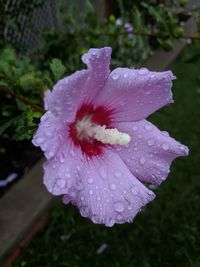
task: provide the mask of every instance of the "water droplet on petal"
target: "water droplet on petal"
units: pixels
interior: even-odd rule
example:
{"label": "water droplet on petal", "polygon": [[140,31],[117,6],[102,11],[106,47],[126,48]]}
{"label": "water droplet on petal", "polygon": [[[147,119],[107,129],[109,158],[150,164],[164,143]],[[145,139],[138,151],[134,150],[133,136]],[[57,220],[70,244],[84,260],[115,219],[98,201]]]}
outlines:
{"label": "water droplet on petal", "polygon": [[122,173],[119,171],[115,171],[114,174],[116,178],[121,178],[122,177]]}
{"label": "water droplet on petal", "polygon": [[146,96],[147,95],[151,94],[151,91],[145,91]]}
{"label": "water droplet on petal", "polygon": [[90,178],[87,180],[89,184],[92,184],[94,180],[92,179],[94,178]]}
{"label": "water droplet on petal", "polygon": [[100,201],[102,199],[98,196],[97,195],[97,200]]}
{"label": "water droplet on petal", "polygon": [[112,183],[111,185],[110,183],[110,189],[112,190],[116,190],[116,184]]}
{"label": "water droplet on petal", "polygon": [[140,164],[143,165],[146,161],[147,160],[143,157],[141,157],[140,160]]}
{"label": "water droplet on petal", "polygon": [[88,207],[86,206],[80,208],[80,212],[83,217],[89,217],[90,211]]}
{"label": "water droplet on petal", "polygon": [[75,157],[75,152],[72,150],[70,150],[70,155],[73,157]]}
{"label": "water droplet on petal", "polygon": [[169,136],[169,133],[166,131],[163,131],[161,132],[162,134],[163,135],[167,137]]}
{"label": "water droplet on petal", "polygon": [[35,140],[38,144],[42,144],[44,142],[44,138],[40,137],[36,138]]}
{"label": "water droplet on petal", "polygon": [[48,158],[50,158],[54,156],[54,153],[51,151],[50,150],[47,154]]}
{"label": "water droplet on petal", "polygon": [[92,195],[93,195],[93,190],[89,190],[89,194]]}
{"label": "water droplet on petal", "polygon": [[99,173],[101,177],[101,178],[106,179],[107,179],[107,175],[106,170],[104,167],[100,167],[99,169]]}
{"label": "water droplet on petal", "polygon": [[144,130],[150,131],[154,128],[150,125],[148,124],[147,125],[146,124],[144,128],[146,129]]}
{"label": "water droplet on petal", "polygon": [[64,188],[65,186],[65,182],[66,184],[65,180],[64,180],[60,178],[57,180],[57,184],[60,188]]}
{"label": "water droplet on petal", "polygon": [[123,218],[123,216],[121,215],[117,215],[117,218],[120,222]]}
{"label": "water droplet on petal", "polygon": [[153,139],[149,139],[147,142],[149,146],[155,145],[154,144],[154,140]]}
{"label": "water droplet on petal", "polygon": [[165,144],[162,144],[162,148],[166,151],[169,149],[169,145],[167,143],[163,143]]}
{"label": "water droplet on petal", "polygon": [[52,138],[53,134],[51,131],[47,131],[46,130],[45,135],[50,138],[51,136]]}
{"label": "water droplet on petal", "polygon": [[119,212],[123,212],[124,210],[124,204],[123,203],[119,201],[119,202],[114,203],[114,207],[115,211]]}
{"label": "water droplet on petal", "polygon": [[92,222],[94,223],[98,223],[98,216],[97,215],[93,215],[91,218]]}
{"label": "water droplet on petal", "polygon": [[123,78],[125,78],[129,77],[128,76],[127,72],[126,74],[125,72],[123,76],[125,77]]}
{"label": "water droplet on petal", "polygon": [[127,210],[132,210],[133,208],[132,204],[131,206],[130,204],[127,208],[129,209]]}
{"label": "water droplet on petal", "polygon": [[120,76],[118,74],[114,73],[112,76],[112,79],[115,80],[119,79]]}
{"label": "water droplet on petal", "polygon": [[138,127],[137,126],[133,126],[132,129],[133,131],[137,131],[138,129]]}
{"label": "water droplet on petal", "polygon": [[113,219],[109,219],[105,224],[107,227],[111,227],[115,224],[115,220]]}
{"label": "water droplet on petal", "polygon": [[84,185],[82,181],[78,181],[76,184],[77,191],[78,190],[83,190],[84,189]]}
{"label": "water droplet on petal", "polygon": [[138,74],[143,75],[148,73],[148,70],[146,68],[142,68],[138,70]]}
{"label": "water droplet on petal", "polygon": [[134,187],[131,187],[131,191],[134,195],[138,195],[139,191],[139,190],[136,186],[132,186]]}

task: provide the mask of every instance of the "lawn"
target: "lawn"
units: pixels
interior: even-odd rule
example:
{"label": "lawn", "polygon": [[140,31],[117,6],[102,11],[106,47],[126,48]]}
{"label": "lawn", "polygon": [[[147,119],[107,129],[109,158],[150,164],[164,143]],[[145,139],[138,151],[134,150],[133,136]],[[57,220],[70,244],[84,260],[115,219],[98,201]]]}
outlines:
{"label": "lawn", "polygon": [[186,48],[185,53],[172,67],[174,73],[178,78],[174,83],[173,91],[175,103],[159,111],[150,118],[160,129],[168,131],[173,137],[187,145],[190,149],[190,155],[186,158],[177,159],[173,164],[169,178],[156,190],[157,198],[145,210],[141,212],[131,224],[117,225],[112,228],[96,225],[81,217],[76,207],[59,205],[52,211],[51,218],[45,228],[37,234],[22,256],[13,266],[18,267],[26,266],[31,267],[108,267],[149,267],[200,266],[200,155],[199,151],[200,145],[200,62],[190,63],[184,63],[185,58],[193,48],[193,44]]}

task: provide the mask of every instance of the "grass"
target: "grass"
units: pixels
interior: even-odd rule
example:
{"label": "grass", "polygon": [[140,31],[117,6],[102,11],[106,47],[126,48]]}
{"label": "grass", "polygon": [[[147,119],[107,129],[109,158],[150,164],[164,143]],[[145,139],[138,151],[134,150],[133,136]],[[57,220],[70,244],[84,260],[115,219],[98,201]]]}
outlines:
{"label": "grass", "polygon": [[[200,125],[199,121],[200,115],[200,62],[196,63],[184,63],[184,59],[192,50],[194,46],[189,46],[186,50],[184,55],[174,64],[173,71],[178,78],[174,85],[174,94],[175,104],[163,109],[152,116],[151,120],[162,129],[169,131],[172,136],[190,147],[190,157],[177,159],[173,164],[171,172],[167,180],[156,190],[157,198],[147,209],[139,214],[132,224],[127,224],[106,228],[103,226],[95,225],[80,216],[76,208],[71,206],[65,206],[61,204],[52,211],[51,219],[44,229],[38,233],[22,256],[12,267],[20,267],[24,266],[31,267],[105,267],[109,266],[114,267],[170,267],[191,266],[195,267],[200,266],[200,157],[198,151],[200,147]],[[106,249],[100,254],[97,253],[98,248],[103,244],[107,244]]]}

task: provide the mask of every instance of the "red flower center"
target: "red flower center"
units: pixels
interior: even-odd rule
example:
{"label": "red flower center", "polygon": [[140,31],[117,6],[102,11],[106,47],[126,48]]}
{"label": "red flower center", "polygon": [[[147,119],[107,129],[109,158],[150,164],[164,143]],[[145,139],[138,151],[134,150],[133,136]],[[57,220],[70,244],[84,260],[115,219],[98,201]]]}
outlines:
{"label": "red flower center", "polygon": [[83,153],[84,153],[89,156],[97,156],[101,155],[103,151],[103,147],[107,146],[101,142],[91,138],[87,138],[87,136],[84,137],[84,136],[80,138],[76,127],[77,123],[88,118],[89,118],[90,122],[99,125],[105,125],[107,129],[108,128],[111,128],[111,122],[113,111],[110,109],[103,106],[99,106],[95,108],[92,104],[83,104],[77,112],[75,122],[71,123],[69,127],[70,136],[75,145],[80,147]]}

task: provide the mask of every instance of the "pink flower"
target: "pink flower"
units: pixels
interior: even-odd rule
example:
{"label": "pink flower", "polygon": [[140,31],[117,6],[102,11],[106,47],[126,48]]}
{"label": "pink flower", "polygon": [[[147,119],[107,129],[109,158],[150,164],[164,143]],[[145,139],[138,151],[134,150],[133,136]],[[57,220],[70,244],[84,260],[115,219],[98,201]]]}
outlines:
{"label": "pink flower", "polygon": [[41,118],[40,126],[33,138],[33,144],[42,148],[48,161],[44,165],[44,182],[49,192],[55,195],[63,195],[64,204],[70,202],[78,207],[82,216],[88,217],[95,223],[104,224],[111,227],[116,223],[130,222],[145,205],[154,199],[155,195],[142,183],[149,183],[158,185],[167,177],[172,160],[180,156],[188,155],[188,148],[174,140],[166,132],[162,132],[155,126],[144,119],[158,109],[172,102],[171,88],[174,77],[171,71],[159,72],[152,72],[144,68],[140,69],[118,68],[110,72],[109,68],[111,48],[107,47],[100,49],[91,49],[81,58],[88,68],[77,72],[57,82],[52,91],[45,95],[45,106],[48,110]]}

